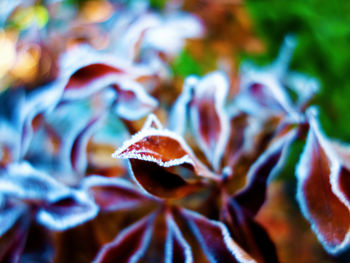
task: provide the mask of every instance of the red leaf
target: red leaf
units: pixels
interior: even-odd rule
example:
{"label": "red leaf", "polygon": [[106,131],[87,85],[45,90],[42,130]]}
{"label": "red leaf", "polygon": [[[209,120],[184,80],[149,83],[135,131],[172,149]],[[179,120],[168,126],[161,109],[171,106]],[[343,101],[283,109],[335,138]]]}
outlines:
{"label": "red leaf", "polygon": [[329,143],[321,133],[313,116],[310,116],[310,129],[307,138],[305,149],[299,162],[297,171],[298,185],[297,197],[302,211],[305,217],[309,220],[316,235],[326,250],[331,253],[337,253],[349,246],[350,236],[350,210],[335,193],[330,179],[341,172],[341,166]]}
{"label": "red leaf", "polygon": [[65,93],[69,92],[76,91],[83,89],[93,81],[100,78],[107,76],[107,75],[124,73],[122,69],[118,68],[105,64],[99,63],[95,63],[97,64],[91,64],[86,66],[79,69],[73,73],[65,87]]}
{"label": "red leaf", "polygon": [[350,147],[347,145],[342,144],[338,143],[333,143],[332,146],[336,153],[339,157],[341,165],[341,169],[339,173],[333,173],[331,179],[333,190],[333,191],[340,199],[349,209],[350,211]]}
{"label": "red leaf", "polygon": [[[213,175],[196,159],[188,145],[178,136],[173,132],[163,129],[145,128],[135,135],[113,154],[114,158],[130,159],[131,167],[135,178],[146,191],[156,196],[167,198],[177,198],[185,195],[202,185],[197,181],[201,178],[195,176],[194,172],[198,175],[209,177]],[[186,180],[175,172],[176,168],[187,167],[194,180]]]}
{"label": "red leaf", "polygon": [[152,225],[154,221],[154,214],[148,216],[142,220],[130,226],[117,235],[115,239],[111,242],[103,246],[99,253],[94,261],[96,263],[110,263],[114,262],[127,263],[133,263],[138,261],[144,254],[152,235]]}

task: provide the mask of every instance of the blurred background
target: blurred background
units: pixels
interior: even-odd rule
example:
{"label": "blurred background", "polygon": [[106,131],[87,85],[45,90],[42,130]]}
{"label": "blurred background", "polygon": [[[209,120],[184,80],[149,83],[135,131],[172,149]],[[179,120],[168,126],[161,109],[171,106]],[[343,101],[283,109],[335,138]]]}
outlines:
{"label": "blurred background", "polygon": [[[0,92],[22,86],[30,90],[53,80],[58,72],[58,60],[60,55],[76,45],[86,43],[98,50],[106,50],[114,40],[113,29],[116,20],[126,11],[137,12],[146,6],[152,10],[164,14],[170,13],[174,10],[182,10],[197,15],[203,22],[206,32],[204,38],[187,41],[186,46],[169,63],[174,82],[174,87],[180,88],[185,77],[190,74],[203,75],[214,70],[220,65],[230,72],[232,83],[236,81],[241,62],[249,60],[261,66],[270,64],[276,57],[284,37],[289,34],[295,36],[297,45],[291,64],[291,69],[317,78],[320,83],[320,91],[313,100],[313,104],[319,105],[321,122],[326,135],[350,143],[350,110],[349,106],[350,94],[350,51],[350,1],[342,0],[292,0],[151,0],[147,1],[127,0],[112,1],[100,0],[48,0],[44,1],[18,0],[0,0]],[[272,186],[269,193],[269,199],[263,212],[259,214],[258,219],[268,230],[277,245],[282,262],[320,263],[325,262],[350,262],[349,253],[333,257],[326,254],[310,230],[309,226],[300,213],[294,198],[295,187],[294,168],[303,144],[295,145],[287,167]]]}

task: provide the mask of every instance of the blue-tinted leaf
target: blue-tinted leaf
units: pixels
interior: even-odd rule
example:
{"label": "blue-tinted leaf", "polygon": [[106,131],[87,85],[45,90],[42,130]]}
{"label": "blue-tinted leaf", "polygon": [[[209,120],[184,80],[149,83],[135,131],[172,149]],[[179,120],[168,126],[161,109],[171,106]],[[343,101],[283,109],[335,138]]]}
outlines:
{"label": "blue-tinted leaf", "polygon": [[187,121],[189,112],[188,108],[191,101],[193,97],[193,90],[194,86],[198,83],[198,78],[193,76],[191,76],[186,78],[184,84],[182,92],[175,102],[171,110],[169,118],[169,129],[180,135],[183,135],[186,130],[187,126]]}
{"label": "blue-tinted leaf", "polygon": [[88,221],[97,216],[98,210],[97,206],[89,195],[83,191],[77,190],[71,190],[70,195],[63,198],[50,203],[40,208],[37,214],[37,221],[41,224],[52,230],[63,231],[73,227],[75,227]]}

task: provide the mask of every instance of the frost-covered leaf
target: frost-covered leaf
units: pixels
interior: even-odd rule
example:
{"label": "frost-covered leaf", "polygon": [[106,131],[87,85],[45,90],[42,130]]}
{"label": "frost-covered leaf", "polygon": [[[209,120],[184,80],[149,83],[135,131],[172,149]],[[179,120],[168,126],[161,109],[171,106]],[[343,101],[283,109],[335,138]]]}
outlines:
{"label": "frost-covered leaf", "polygon": [[180,13],[175,15],[169,16],[165,19],[160,20],[159,24],[157,26],[153,27],[146,31],[141,47],[145,49],[153,49],[164,53],[171,56],[175,55],[181,50],[185,43],[185,40],[189,38],[195,38],[200,37],[203,33],[203,28],[198,18],[194,16],[184,13]]}
{"label": "frost-covered leaf", "polygon": [[26,206],[20,203],[13,203],[9,202],[5,196],[0,195],[0,236],[2,236],[6,234],[16,223],[26,212],[28,212]]}
{"label": "frost-covered leaf", "polygon": [[73,227],[75,227],[88,221],[97,216],[98,210],[97,206],[88,194],[83,191],[77,190],[71,190],[70,195],[41,207],[37,214],[37,219],[39,223],[45,226],[50,229],[58,231],[63,231]]}
{"label": "frost-covered leaf", "polygon": [[338,142],[339,143],[332,143],[332,147],[339,158],[339,160],[341,164],[341,168],[339,172],[340,173],[332,173],[331,181],[333,189],[333,191],[338,197],[349,209],[350,211],[350,149],[349,145],[342,144]]}
{"label": "frost-covered leaf", "polygon": [[153,229],[154,215],[152,214],[133,224],[119,233],[113,241],[104,245],[93,262],[98,263],[116,262],[125,263],[134,263],[138,262],[145,252],[147,248],[152,235]]}
{"label": "frost-covered leaf", "polygon": [[118,84],[126,78],[129,80],[133,80],[141,76],[150,76],[154,75],[154,70],[142,67],[138,67],[131,65],[131,62],[108,53],[99,52],[86,46],[80,46],[64,54],[61,59],[61,69],[59,77],[56,82],[56,85],[60,86],[63,91],[63,99],[67,101],[86,98],[110,85]]}
{"label": "frost-covered leaf", "polygon": [[183,135],[187,127],[187,122],[189,111],[189,105],[192,99],[194,86],[198,83],[198,78],[193,76],[191,76],[186,78],[184,84],[182,92],[177,99],[171,109],[169,119],[169,129],[180,135]]}
{"label": "frost-covered leaf", "polygon": [[307,138],[305,147],[299,162],[296,175],[298,180],[297,193],[297,198],[302,211],[304,215],[310,222],[313,230],[324,247],[330,253],[337,253],[348,247],[350,243],[350,210],[334,192],[338,190],[333,186],[331,179],[341,172],[341,165],[337,156],[334,152],[329,143],[320,131],[315,117],[309,114],[310,129]]}
{"label": "frost-covered leaf", "polygon": [[91,137],[96,131],[99,127],[103,119],[101,115],[92,118],[87,124],[77,135],[72,146],[70,156],[72,168],[79,174],[81,174],[85,172],[87,165],[87,151],[86,146],[87,148],[88,141]]}
{"label": "frost-covered leaf", "polygon": [[135,81],[125,78],[121,78],[116,81],[115,89],[117,90],[117,97],[115,105],[115,111],[118,116],[124,119],[131,120],[137,120],[143,117],[147,114],[154,110],[158,105],[158,101],[154,98],[147,94],[145,90],[142,85]]}
{"label": "frost-covered leaf", "polygon": [[193,258],[191,248],[183,236],[179,228],[171,215],[168,215],[166,219],[167,229],[167,233],[165,245],[165,263],[174,263],[178,262],[191,263],[193,262]]}
{"label": "frost-covered leaf", "polygon": [[227,77],[222,72],[213,72],[202,78],[195,87],[190,109],[191,119],[191,123],[194,130],[194,134],[199,146],[205,154],[207,158],[215,170],[219,170],[220,163],[229,135],[229,121],[224,108],[225,101],[228,93],[229,85]]}
{"label": "frost-covered leaf", "polygon": [[28,162],[23,162],[19,164],[12,164],[8,166],[5,173],[0,178],[0,192],[6,195],[19,198],[23,200],[43,202],[54,202],[65,196],[69,195],[70,191],[69,188],[61,184],[51,177],[45,173],[37,170],[33,168]]}
{"label": "frost-covered leaf", "polygon": [[240,207],[238,203],[231,197],[228,201],[227,206],[222,209],[221,214],[221,220],[226,224],[230,231],[234,240],[250,255],[259,263],[275,263],[279,262],[277,255],[276,249],[273,243],[268,234],[263,227],[258,224],[250,215],[246,214],[244,208]]}
{"label": "frost-covered leaf", "polygon": [[150,199],[138,191],[133,184],[123,179],[119,178],[108,178],[95,175],[97,176],[90,176],[84,179],[82,184],[84,189],[90,192],[101,211],[112,211],[124,209],[129,209],[134,208],[143,204],[151,200]]}
{"label": "frost-covered leaf", "polygon": [[[7,232],[0,235],[0,262],[19,262],[21,258],[22,253],[26,243],[28,230],[30,225],[30,221],[29,217],[25,216],[19,216],[12,226]],[[1,209],[0,212],[4,212]]]}
{"label": "frost-covered leaf", "polygon": [[184,167],[189,169],[189,172],[204,176],[211,176],[210,172],[196,159],[191,150],[181,137],[168,130],[149,128],[140,131],[129,140],[113,154],[113,158],[129,159],[134,177],[143,188],[150,193],[157,196],[170,198],[182,196],[196,189],[201,185],[194,181],[186,180],[183,176],[176,173],[175,168]]}
{"label": "frost-covered leaf", "polygon": [[39,223],[53,230],[65,230],[87,221],[91,219],[97,215],[98,209],[96,205],[91,198],[84,191],[80,190],[72,189],[60,183],[48,175],[35,169],[28,163],[23,163],[19,164],[13,164],[8,167],[6,174],[0,177],[0,192],[9,197],[18,199],[24,203],[28,204],[30,208],[35,208],[37,212],[36,217]]}
{"label": "frost-covered leaf", "polygon": [[209,262],[215,262],[220,263],[229,262],[252,263],[257,261],[253,259],[239,246],[236,243],[231,237],[228,230],[225,225],[218,221],[210,220],[203,216],[197,213],[187,210],[183,209],[179,211],[182,218],[186,220],[193,234],[196,238],[201,248],[205,254]]}
{"label": "frost-covered leaf", "polygon": [[241,73],[240,94],[237,100],[239,107],[252,114],[262,116],[266,115],[286,113],[289,117],[298,122],[301,118],[300,111],[293,103],[283,83],[283,79],[287,74],[287,72],[291,58],[291,56],[295,46],[295,41],[293,37],[287,36],[282,47],[279,55],[275,62],[271,66],[264,68],[259,68],[247,63],[242,66]]}
{"label": "frost-covered leaf", "polygon": [[268,184],[271,180],[273,175],[277,172],[284,160],[285,155],[291,142],[296,138],[296,130],[292,130],[287,134],[283,137],[278,140],[269,147],[257,160],[251,167],[248,173],[247,178],[247,184],[234,198],[245,211],[248,212],[251,217],[255,216],[263,204],[266,198],[266,193]]}
{"label": "frost-covered leaf", "polygon": [[234,165],[241,155],[245,141],[246,137],[245,134],[247,130],[247,127],[249,124],[247,115],[243,113],[239,113],[231,118],[230,123],[230,133],[225,152],[225,154],[224,158],[226,162],[226,166],[231,167],[235,166]]}
{"label": "frost-covered leaf", "polygon": [[159,120],[156,115],[153,114],[149,114],[142,128],[142,130],[151,129],[149,128],[159,129],[163,129],[163,126]]}

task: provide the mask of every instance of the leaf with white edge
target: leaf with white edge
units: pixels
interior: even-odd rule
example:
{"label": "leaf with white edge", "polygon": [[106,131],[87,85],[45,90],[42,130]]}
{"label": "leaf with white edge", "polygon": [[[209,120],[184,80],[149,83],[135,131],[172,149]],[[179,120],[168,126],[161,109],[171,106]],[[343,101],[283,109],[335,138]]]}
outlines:
{"label": "leaf with white edge", "polygon": [[80,99],[85,98],[113,83],[115,79],[115,77],[125,73],[126,69],[123,62],[109,54],[99,52],[87,46],[80,46],[62,55],[60,60],[61,70],[56,84],[60,86],[64,92],[63,95],[63,99],[68,100]]}
{"label": "leaf with white edge", "polygon": [[[192,192],[202,186],[201,179],[198,175],[205,177],[214,176],[195,157],[188,145],[184,142],[182,138],[170,131],[163,129],[158,129],[150,128],[141,131],[135,135],[113,154],[113,158],[130,159],[131,170],[136,180],[147,192],[159,197],[166,198],[179,198]],[[189,173],[193,180],[189,179],[185,179],[184,174],[177,173],[175,169],[180,169],[181,167]]]}
{"label": "leaf with white edge", "polygon": [[170,112],[169,123],[169,129],[180,135],[184,134],[187,127],[187,120],[189,112],[189,105],[192,99],[194,86],[198,84],[198,78],[194,76],[190,76],[185,79],[185,80],[182,92],[177,99],[172,107]]}
{"label": "leaf with white edge", "polygon": [[43,203],[47,203],[54,202],[60,199],[69,195],[71,191],[70,189],[45,173],[35,169],[28,162],[23,162],[19,164],[12,164],[8,166],[4,175],[0,176],[0,192],[4,194],[24,200],[38,202]]}
{"label": "leaf with white edge", "polygon": [[152,214],[133,224],[125,229],[117,235],[115,239],[111,242],[104,245],[93,262],[96,263],[109,263],[113,262],[128,263],[136,263],[141,259],[145,252],[150,242],[153,230],[152,226],[154,222],[154,214]]}
{"label": "leaf with white edge", "polygon": [[18,220],[28,212],[26,206],[20,203],[11,204],[11,203],[7,201],[5,197],[0,196],[2,200],[0,202],[0,236],[4,235],[15,225]]}
{"label": "leaf with white edge", "polygon": [[129,22],[128,28],[123,30],[123,35],[119,34],[119,39],[115,40],[116,44],[114,50],[113,50],[119,57],[123,57],[128,60],[133,61],[139,56],[142,41],[143,41],[145,34],[149,29],[158,25],[161,23],[160,17],[153,13],[147,13],[137,17],[135,22],[135,17],[126,17],[127,22]]}
{"label": "leaf with white edge", "polygon": [[162,167],[155,163],[151,161],[146,161],[135,159],[130,159],[130,163],[132,175],[140,186],[148,193],[154,196],[162,198],[180,198],[190,194],[196,191],[204,186],[200,179],[190,172],[190,176],[195,177],[192,179],[184,179],[181,172],[186,173],[185,168],[184,167],[182,171],[178,172],[177,171],[173,172],[171,168],[175,167]]}
{"label": "leaf with white edge", "polygon": [[290,72],[286,78],[285,82],[288,87],[289,88],[293,90],[297,95],[297,101],[296,103],[299,109],[303,110],[305,106],[307,106],[308,102],[313,98],[315,94],[319,92],[320,88],[320,84],[318,80],[317,79],[307,75],[296,72]]}
{"label": "leaf with white edge", "polygon": [[194,130],[194,134],[199,146],[205,154],[208,160],[211,164],[214,170],[218,170],[220,166],[220,162],[222,157],[228,140],[229,132],[229,121],[224,108],[229,88],[229,82],[226,76],[220,72],[214,72],[207,75],[200,80],[198,82],[194,89],[194,94],[190,109],[191,118],[191,122]]}
{"label": "leaf with white edge", "polygon": [[142,128],[142,130],[151,129],[149,128],[158,129],[163,129],[163,126],[155,114],[151,113],[152,114],[149,114]]}
{"label": "leaf with white edge", "polygon": [[129,209],[137,207],[146,203],[150,201],[149,197],[147,197],[141,193],[135,186],[128,181],[120,178],[108,178],[95,175],[97,176],[91,176],[84,178],[82,184],[82,188],[87,191],[93,196],[95,201],[99,207],[101,211],[113,211],[125,209]]}
{"label": "leaf with white edge", "polygon": [[114,86],[117,91],[117,97],[114,110],[119,117],[128,120],[137,120],[143,117],[147,114],[154,110],[158,105],[158,101],[154,98],[147,94],[145,90],[142,85],[135,81],[127,78],[119,78],[116,82]]}
{"label": "leaf with white edge", "polygon": [[249,126],[248,117],[249,116],[244,113],[240,112],[231,118],[230,123],[230,133],[225,152],[224,160],[225,162],[225,166],[232,167],[234,167],[235,164],[241,155],[243,150],[244,143],[245,143],[247,127]]}
{"label": "leaf with white edge", "polygon": [[324,247],[329,253],[336,254],[349,247],[350,241],[350,210],[334,192],[335,188],[332,185],[331,179],[341,172],[341,165],[330,144],[321,132],[318,124],[314,116],[309,111],[309,121],[310,127],[307,138],[305,147],[297,168],[296,175],[298,180],[297,191],[297,199],[304,217],[310,222],[313,230]]}
{"label": "leaf with white edge", "polygon": [[37,221],[49,229],[59,231],[63,231],[75,227],[88,221],[96,217],[99,209],[95,203],[89,195],[85,191],[77,190],[72,189],[70,195],[41,207],[40,208],[37,213]]}
{"label": "leaf with white edge", "polygon": [[272,179],[274,175],[278,172],[280,167],[283,165],[289,146],[296,138],[297,132],[296,130],[293,130],[272,144],[258,159],[251,167],[248,173],[247,178],[247,183],[245,187],[238,193],[234,197],[235,199],[245,211],[252,217],[256,215],[262,206],[266,198],[266,195],[268,184]]}
{"label": "leaf with white edge", "polygon": [[331,177],[331,181],[333,189],[333,191],[338,197],[349,209],[350,211],[350,146],[348,145],[343,144],[339,143],[332,143],[332,147],[337,155],[338,155],[341,163],[341,169],[339,173],[332,173]]}
{"label": "leaf with white edge", "polygon": [[167,55],[173,56],[179,53],[183,47],[187,38],[195,38],[200,37],[203,33],[203,27],[198,18],[194,16],[184,13],[179,13],[175,15],[169,16],[165,19],[161,19],[158,25],[150,28],[145,32],[145,35],[141,45],[142,49],[151,49],[159,51],[164,53]]}
{"label": "leaf with white edge", "polygon": [[174,263],[178,262],[191,263],[193,262],[193,258],[191,248],[183,236],[179,228],[171,215],[167,215],[166,219],[167,229],[167,233],[165,245],[165,263]]}
{"label": "leaf with white edge", "polygon": [[45,114],[51,112],[58,104],[61,99],[63,90],[59,86],[54,83],[51,83],[35,90],[29,93],[26,97],[25,102],[21,108],[21,117],[20,117],[23,121],[23,130],[21,155],[24,156],[27,151],[34,133],[34,121],[36,117],[40,114]]}
{"label": "leaf with white edge", "polygon": [[135,67],[130,61],[117,57],[110,53],[100,52],[86,46],[80,46],[71,50],[63,55],[60,61],[61,67],[61,71],[57,80],[56,83],[63,91],[63,100],[73,100],[86,98],[106,87],[118,83],[122,79],[127,78],[131,80],[141,76],[150,76],[154,75],[154,70],[143,67]]}
{"label": "leaf with white edge", "polygon": [[31,223],[30,216],[26,215],[26,216],[19,216],[13,226],[7,232],[0,235],[0,262],[20,262],[21,257],[27,240],[28,231]]}
{"label": "leaf with white edge", "polygon": [[[170,167],[182,165],[191,166],[196,173],[205,177],[207,172],[202,164],[194,155],[191,149],[183,139],[183,138],[172,132],[166,129],[158,129],[150,128],[148,129],[144,129],[132,136],[132,138],[124,143],[125,144],[115,151],[112,156],[115,158],[124,159],[134,159],[152,162],[162,167]],[[205,174],[201,174],[202,171]]]}
{"label": "leaf with white edge", "polygon": [[181,217],[185,219],[190,227],[191,231],[198,241],[209,262],[222,263],[230,262],[249,263],[257,262],[253,259],[239,246],[236,243],[231,237],[227,228],[224,224],[218,221],[210,220],[203,216],[195,212],[189,211],[190,210],[181,209],[179,213]]}
{"label": "leaf with white edge", "polygon": [[84,174],[87,167],[87,146],[88,142],[91,137],[97,130],[100,126],[101,125],[104,118],[100,115],[93,117],[86,125],[77,135],[72,147],[71,151],[70,156],[72,167],[78,174]]}
{"label": "leaf with white edge", "polygon": [[231,197],[221,211],[221,220],[228,228],[234,240],[250,255],[259,263],[277,263],[279,262],[275,245],[264,228],[257,222],[256,222],[252,216],[246,213],[244,209],[240,207],[238,203]]}
{"label": "leaf with white edge", "polygon": [[294,105],[281,80],[286,76],[288,68],[295,45],[293,37],[287,36],[282,47],[279,55],[275,62],[270,66],[262,69],[247,63],[243,64],[241,71],[241,82],[240,87],[241,93],[237,100],[238,103],[241,108],[254,115],[259,114],[261,115],[287,113],[290,117],[296,121],[299,121],[302,117],[299,110]]}

